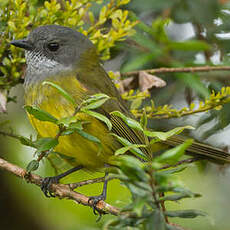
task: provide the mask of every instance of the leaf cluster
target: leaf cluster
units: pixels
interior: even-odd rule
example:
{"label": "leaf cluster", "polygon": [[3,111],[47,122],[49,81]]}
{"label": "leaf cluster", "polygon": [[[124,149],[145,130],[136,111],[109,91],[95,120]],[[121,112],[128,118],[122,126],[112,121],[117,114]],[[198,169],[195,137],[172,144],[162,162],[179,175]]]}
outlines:
{"label": "leaf cluster", "polygon": [[[196,103],[192,103],[188,106],[190,107],[185,107],[179,110],[172,107],[172,105],[168,105],[160,106],[156,107],[154,102],[155,101],[151,100],[151,104],[149,107],[148,105],[141,109],[136,108],[132,110],[133,114],[137,117],[141,117],[143,113],[143,111],[145,111],[148,118],[157,119],[161,119],[178,118],[184,116],[191,115],[196,113],[205,112],[212,110],[212,109],[217,110],[221,110],[224,105],[229,103],[230,101],[230,87],[224,87],[218,92],[212,91],[212,92],[209,97],[210,98],[207,98],[203,101],[199,101],[198,105],[194,104]],[[137,99],[142,101],[139,103],[139,107],[142,103],[143,99],[141,98]]]}
{"label": "leaf cluster", "polygon": [[131,193],[131,199],[127,205],[120,211],[123,214],[109,221],[105,224],[104,229],[121,229],[129,227],[132,229],[141,229],[145,230],[150,229],[155,229],[164,230],[168,229],[179,230],[176,226],[171,225],[168,221],[168,217],[193,218],[206,215],[205,213],[197,210],[165,210],[165,203],[170,202],[177,202],[186,198],[197,198],[201,196],[200,194],[194,193],[184,187],[176,175],[186,169],[186,166],[181,166],[174,168],[170,168],[166,170],[161,170],[162,166],[169,162],[172,163],[178,162],[181,157],[184,153],[186,148],[191,144],[191,140],[189,140],[184,143],[174,148],[167,151],[158,157],[154,158],[152,161],[142,162],[133,156],[121,155],[113,162],[119,167],[112,171],[112,176],[119,179],[123,185],[127,187]]}
{"label": "leaf cluster", "polygon": [[[118,41],[125,40],[126,38],[134,33],[133,27],[135,26],[137,22],[131,22],[128,17],[129,11],[120,9],[124,5],[128,4],[129,0],[112,0],[106,5],[100,0],[94,1],[90,0],[86,0],[56,1],[58,0],[45,1],[41,3],[37,1],[21,0],[8,0],[0,2],[0,92],[7,89],[7,95],[12,87],[22,82],[22,78],[21,68],[25,61],[22,51],[8,44],[14,39],[22,39],[26,37],[32,29],[42,25],[55,24],[66,26],[75,29],[89,37],[96,46],[98,54],[102,60],[107,60],[110,56],[110,50]],[[96,4],[100,7],[99,13],[95,13],[91,8]]]}
{"label": "leaf cluster", "polygon": [[[156,0],[148,1],[144,4],[136,0],[128,6],[130,10],[136,12],[131,14],[132,20],[139,20],[135,33],[129,40],[129,44],[121,44],[121,49],[126,51],[127,56],[122,64],[123,77],[127,71],[153,69],[164,67],[191,67],[202,66],[229,65],[229,39],[228,35],[229,15],[229,10],[230,4],[226,1],[210,0],[180,1],[172,1],[168,0],[164,1]],[[160,90],[152,90],[151,95],[156,105],[148,107],[154,109],[153,118],[174,118],[195,113],[201,111],[208,111],[214,108],[218,108],[218,103],[223,110],[214,110],[208,113],[201,114],[200,125],[209,122],[211,127],[203,135],[204,139],[228,126],[230,122],[228,114],[229,106],[222,101],[209,107],[209,105],[197,109],[198,105],[194,106],[193,101],[203,100],[210,97],[210,93],[214,90],[216,94],[224,87],[228,84],[228,73],[221,71],[217,72],[211,71],[206,73],[177,73],[163,74],[156,75],[167,81],[167,86]],[[186,101],[190,108],[174,109],[170,104],[173,97],[181,93],[180,102]],[[137,104],[134,105],[140,106],[142,100],[136,99]],[[204,5],[206,10],[202,10]],[[209,121],[213,121],[214,125]]]}

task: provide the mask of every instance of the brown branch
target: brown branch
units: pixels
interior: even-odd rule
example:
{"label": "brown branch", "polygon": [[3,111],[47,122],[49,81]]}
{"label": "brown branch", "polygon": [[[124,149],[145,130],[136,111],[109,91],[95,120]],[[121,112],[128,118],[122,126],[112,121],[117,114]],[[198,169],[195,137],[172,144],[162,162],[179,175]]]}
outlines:
{"label": "brown branch", "polygon": [[141,71],[142,71],[146,72],[150,74],[167,73],[182,73],[180,72],[186,73],[201,72],[218,71],[230,71],[230,66],[204,66],[200,67],[194,67],[170,68],[162,67],[164,68],[150,69],[144,70],[132,71],[124,73],[120,73],[121,76],[138,76]]}
{"label": "brown branch", "polygon": [[[64,198],[72,200],[76,202],[85,206],[89,206],[92,207],[91,201],[89,204],[89,197],[79,193],[72,190],[71,189],[69,185],[59,184],[52,184],[51,189],[54,194],[61,199]],[[0,159],[0,169],[3,169],[17,176],[22,179],[26,179],[28,182],[36,185],[40,187],[42,182],[43,178],[38,175],[30,173],[29,176],[26,171],[18,166],[8,162],[1,158]],[[120,214],[120,210],[116,207],[112,206],[101,200],[96,206],[97,210],[102,212],[103,213],[109,213],[113,215],[118,215]]]}
{"label": "brown branch", "polygon": [[[58,198],[63,199],[63,198],[72,200],[80,204],[87,206],[92,206],[92,204],[89,204],[89,197],[74,191],[71,188],[71,184],[52,184],[51,188],[53,193],[58,197]],[[22,179],[26,179],[27,181],[28,182],[36,185],[40,187],[42,183],[43,178],[36,174],[35,174],[30,173],[29,176],[26,170],[5,160],[1,158],[0,159],[0,169],[6,170],[7,171],[17,176]],[[96,206],[97,210],[102,212],[103,213],[109,213],[113,215],[121,215],[121,214],[126,218],[131,217],[135,218],[137,217],[135,213],[129,212],[122,212],[116,207],[112,206],[101,200]],[[97,182],[96,179],[91,180],[91,183],[100,182],[104,180],[104,177],[100,178],[99,177]],[[169,225],[174,226],[180,227],[180,229],[185,229],[180,226],[178,224],[178,226],[173,223],[169,223],[167,222]],[[85,185],[90,183],[85,181]],[[110,179],[114,179],[112,176]],[[72,184],[72,187],[74,187],[74,184]],[[81,185],[80,186],[84,185],[84,183]]]}

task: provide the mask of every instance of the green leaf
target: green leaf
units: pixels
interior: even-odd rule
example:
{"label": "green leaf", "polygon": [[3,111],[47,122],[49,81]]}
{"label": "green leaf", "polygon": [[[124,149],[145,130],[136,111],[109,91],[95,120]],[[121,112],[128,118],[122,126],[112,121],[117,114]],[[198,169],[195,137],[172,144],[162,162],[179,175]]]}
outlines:
{"label": "green leaf", "polygon": [[210,93],[208,89],[200,79],[198,75],[196,74],[187,74],[179,73],[181,74],[176,74],[176,77],[177,75],[179,79],[182,79],[185,84],[190,88],[195,91],[200,95],[205,98],[208,98],[210,95]]}
{"label": "green leaf", "polygon": [[203,212],[198,210],[180,210],[176,211],[166,211],[165,214],[166,216],[171,217],[189,218],[194,218],[198,216],[206,216],[206,213]]}
{"label": "green leaf", "polygon": [[61,136],[68,135],[70,135],[74,133],[76,131],[72,129],[68,129],[66,130],[65,130],[61,132]]}
{"label": "green leaf", "polygon": [[77,117],[76,116],[72,116],[70,117],[65,117],[58,120],[57,124],[59,125],[63,125],[65,127],[69,127],[70,124],[76,122],[77,121]]}
{"label": "green leaf", "polygon": [[164,196],[159,199],[162,201],[176,201],[186,198],[192,198],[190,197],[194,198],[201,197],[201,194],[195,193],[187,194],[189,193],[184,193],[180,194],[177,194],[168,196]]}
{"label": "green leaf", "polygon": [[156,138],[151,141],[151,144],[156,142],[160,140],[163,141],[167,140],[168,138],[172,136],[177,135],[183,131],[185,129],[195,129],[191,126],[185,126],[183,127],[177,127],[167,132],[161,132],[145,130],[144,133],[145,135],[149,137],[154,138]]}
{"label": "green leaf", "polygon": [[109,119],[105,116],[101,114],[94,111],[93,111],[82,109],[81,111],[93,117],[94,117],[103,122],[107,125],[108,129],[111,130],[112,128],[112,124]]}
{"label": "green leaf", "polygon": [[133,211],[138,215],[136,216],[141,217],[142,211],[144,207],[146,204],[146,199],[143,199],[143,197],[137,197],[135,200],[134,206],[133,209]]}
{"label": "green leaf", "polygon": [[145,130],[147,127],[148,119],[146,113],[146,111],[144,110],[140,120],[140,123],[143,129]]}
{"label": "green leaf", "polygon": [[134,148],[146,147],[146,145],[136,144],[131,144],[131,145],[123,147],[117,150],[116,151],[114,155],[117,156],[115,155],[120,155],[126,153],[128,151],[129,151]]}
{"label": "green leaf", "polygon": [[140,19],[133,11],[130,11],[129,13],[129,17],[134,21],[138,21],[138,24],[135,26],[147,34],[153,35],[154,36],[152,28],[141,20]]}
{"label": "green leaf", "polygon": [[130,110],[134,110],[139,108],[141,106],[143,99],[144,98],[135,98],[132,102],[130,106]]}
{"label": "green leaf", "polygon": [[90,103],[90,104],[87,105],[82,107],[82,109],[86,110],[95,109],[99,107],[105,103],[109,98],[105,98],[98,100]]}
{"label": "green leaf", "polygon": [[118,111],[113,111],[115,112],[111,112],[110,114],[120,117],[128,126],[134,129],[136,129],[142,131],[143,131],[143,129],[140,124],[140,123],[135,120],[130,118],[126,116],[122,113]]}
{"label": "green leaf", "polygon": [[153,223],[152,228],[151,227],[148,229],[166,230],[166,224],[164,216],[161,210],[157,209],[154,212],[152,219]]}
{"label": "green leaf", "polygon": [[174,50],[191,51],[203,51],[210,50],[211,46],[207,43],[203,41],[195,40],[188,40],[190,41],[176,42],[171,42],[168,44],[168,48]]}
{"label": "green leaf", "polygon": [[192,139],[189,139],[184,142],[184,143],[166,151],[162,154],[153,160],[162,163],[162,162],[164,163],[173,164],[177,162],[180,157],[184,154],[186,149],[191,145],[193,141]]}
{"label": "green leaf", "polygon": [[127,146],[132,146],[129,150],[131,151],[129,152],[131,152],[139,158],[143,159],[144,160],[148,160],[148,159],[144,153],[138,148],[137,147],[133,147],[133,145],[132,143],[131,143],[126,139],[115,134],[111,134],[116,137],[119,142],[124,146],[126,147]]}
{"label": "green leaf", "polygon": [[83,125],[91,122],[85,121],[75,121],[77,122],[70,123],[68,127],[63,131],[62,130],[61,135],[69,135],[77,131],[78,130],[83,130]]}
{"label": "green leaf", "polygon": [[26,146],[34,147],[35,149],[35,143],[34,145],[33,141],[28,138],[21,136],[19,136],[18,141],[19,139],[20,143]]}
{"label": "green leaf", "polygon": [[115,158],[115,162],[113,162],[114,164],[119,166],[123,173],[129,177],[129,180],[136,181],[142,181],[147,182],[148,180],[148,178],[144,170],[144,166],[143,162],[132,156],[126,155],[120,155],[120,156]]}
{"label": "green leaf", "polygon": [[88,140],[96,143],[100,145],[101,145],[101,141],[96,137],[88,133],[83,131],[84,130],[76,130],[77,133]]}
{"label": "green leaf", "polygon": [[147,36],[145,35],[147,34],[140,33],[136,33],[136,34],[132,36],[132,39],[136,42],[142,47],[144,47],[150,52],[158,52],[158,53],[162,52],[159,48],[159,46],[155,41],[151,39]]}
{"label": "green leaf", "polygon": [[29,163],[26,168],[27,172],[29,172],[37,170],[39,166],[39,162],[37,160],[33,160],[30,162]]}
{"label": "green leaf", "polygon": [[59,143],[57,139],[49,137],[43,137],[45,138],[40,138],[35,142],[34,143],[37,148],[37,151],[40,152],[49,150],[56,147],[58,144]]}
{"label": "green leaf", "polygon": [[101,93],[97,94],[92,95],[88,98],[82,102],[82,105],[84,105],[87,104],[85,105],[96,102],[102,99],[109,99],[110,97],[108,95]]}
{"label": "green leaf", "polygon": [[48,121],[56,124],[58,120],[59,119],[57,119],[53,116],[47,112],[35,106],[31,106],[28,105],[24,106],[25,110],[30,114],[32,115],[37,119],[41,121]]}
{"label": "green leaf", "polygon": [[74,99],[70,94],[58,85],[52,82],[48,81],[45,81],[41,84],[45,85],[49,85],[53,87],[58,90],[59,93],[68,101],[74,105],[74,107],[77,107],[76,101]]}
{"label": "green leaf", "polygon": [[167,170],[162,171],[162,173],[167,174],[173,174],[178,173],[183,171],[188,167],[183,165],[182,166],[178,166],[178,167]]}
{"label": "green leaf", "polygon": [[68,129],[70,129],[77,130],[75,129],[79,130],[82,130],[83,129],[83,125],[91,123],[88,121],[83,121],[79,120],[79,121],[72,123],[69,125]]}

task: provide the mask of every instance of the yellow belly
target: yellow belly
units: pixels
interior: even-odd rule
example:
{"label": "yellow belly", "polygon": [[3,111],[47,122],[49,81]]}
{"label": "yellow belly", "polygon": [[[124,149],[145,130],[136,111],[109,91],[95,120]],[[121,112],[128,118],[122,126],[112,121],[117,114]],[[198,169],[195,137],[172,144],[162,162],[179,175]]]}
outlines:
{"label": "yellow belly", "polygon": [[[84,131],[98,138],[102,144],[102,149],[94,142],[90,141],[76,133],[69,135],[59,137],[59,143],[54,150],[64,155],[70,156],[76,159],[76,164],[80,164],[90,169],[103,167],[105,163],[108,163],[110,157],[118,147],[118,144],[110,134],[107,128],[103,123],[96,119],[83,113],[79,113],[75,116],[81,120],[89,121],[89,123],[85,125]],[[58,119],[73,115],[75,109],[73,105],[66,100],[57,90],[49,86],[39,84],[27,89],[25,93],[25,101],[26,105],[35,105],[46,111]],[[75,77],[68,77],[63,80],[53,81],[64,89],[73,96],[78,104],[84,99],[87,94],[87,90],[81,86]],[[53,123],[41,121],[28,114],[31,123],[41,137],[55,137],[58,131],[58,127]]]}

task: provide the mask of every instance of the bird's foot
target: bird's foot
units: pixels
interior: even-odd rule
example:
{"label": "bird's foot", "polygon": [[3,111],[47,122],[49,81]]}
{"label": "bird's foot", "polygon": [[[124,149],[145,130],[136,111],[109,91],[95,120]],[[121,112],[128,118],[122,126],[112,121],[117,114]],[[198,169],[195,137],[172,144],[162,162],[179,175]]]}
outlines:
{"label": "bird's foot", "polygon": [[57,176],[53,176],[55,177],[47,177],[42,180],[41,189],[45,196],[49,198],[51,197],[55,197],[54,193],[53,193],[51,188],[52,184],[57,184],[59,183],[59,179],[61,179]]}
{"label": "bird's foot", "polygon": [[100,215],[99,220],[101,216],[107,213],[105,212],[104,211],[97,208],[97,204],[102,200],[104,201],[106,199],[105,195],[102,194],[98,196],[91,196],[88,201],[88,202],[93,208],[93,213],[96,215],[100,214],[99,215],[99,217]]}

